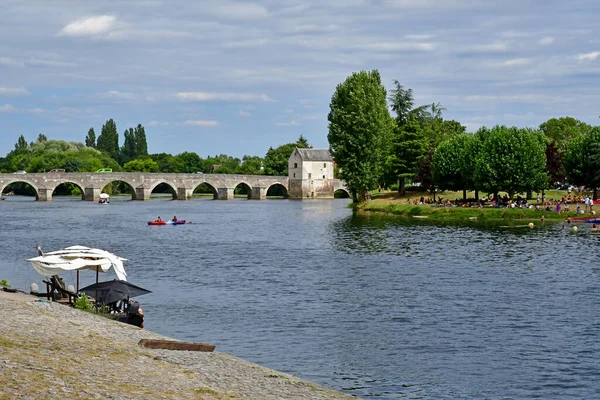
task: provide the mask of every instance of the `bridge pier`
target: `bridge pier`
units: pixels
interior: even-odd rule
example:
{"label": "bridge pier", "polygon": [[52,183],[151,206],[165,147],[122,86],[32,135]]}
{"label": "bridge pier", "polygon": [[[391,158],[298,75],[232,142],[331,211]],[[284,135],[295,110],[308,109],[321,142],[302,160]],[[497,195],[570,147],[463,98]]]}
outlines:
{"label": "bridge pier", "polygon": [[176,189],[176,199],[179,200],[188,200],[192,198],[193,196],[193,188],[180,187]]}
{"label": "bridge pier", "polygon": [[42,188],[38,188],[37,192],[38,194],[37,200],[40,201],[51,201],[52,197],[53,189]]}
{"label": "bridge pier", "polygon": [[102,188],[86,187],[88,188],[84,188],[84,200],[87,201],[92,201],[96,202],[99,201],[99,196],[101,192]]}
{"label": "bridge pier", "polygon": [[141,201],[150,200],[152,191],[149,189],[142,187],[135,187],[134,190],[133,196],[133,200],[139,200]]}
{"label": "bridge pier", "polygon": [[226,188],[218,188],[217,191],[217,199],[220,200],[230,200],[234,199],[234,188],[230,188],[224,187]]}
{"label": "bridge pier", "polygon": [[264,200],[266,199],[267,189],[266,187],[256,187],[256,186],[252,188],[250,199],[255,200]]}

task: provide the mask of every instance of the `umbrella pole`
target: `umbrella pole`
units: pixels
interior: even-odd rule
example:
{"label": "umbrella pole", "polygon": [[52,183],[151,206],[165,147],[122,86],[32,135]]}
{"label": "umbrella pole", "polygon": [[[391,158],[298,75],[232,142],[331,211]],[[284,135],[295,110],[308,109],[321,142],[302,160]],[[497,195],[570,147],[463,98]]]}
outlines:
{"label": "umbrella pole", "polygon": [[77,293],[79,290],[79,270],[77,270],[76,273],[76,283]]}
{"label": "umbrella pole", "polygon": [[99,267],[97,267],[96,270],[96,283],[98,283],[99,275]]}

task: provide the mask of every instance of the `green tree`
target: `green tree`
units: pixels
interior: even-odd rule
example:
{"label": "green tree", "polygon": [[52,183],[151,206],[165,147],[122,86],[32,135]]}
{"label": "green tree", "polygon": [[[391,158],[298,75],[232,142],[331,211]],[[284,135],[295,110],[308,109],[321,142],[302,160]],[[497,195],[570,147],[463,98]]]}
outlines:
{"label": "green tree", "polygon": [[41,142],[46,141],[48,140],[46,136],[47,135],[41,134],[43,133],[40,133],[37,139],[37,142]]}
{"label": "green tree", "polygon": [[540,125],[540,129],[547,138],[549,143],[555,143],[559,153],[565,154],[569,141],[578,136],[587,134],[591,131],[592,127],[586,123],[571,117],[562,117],[560,118],[552,118]]}
{"label": "green tree", "polygon": [[85,139],[85,144],[87,147],[96,148],[96,137],[95,132],[93,127],[91,128],[90,128],[87,135]]}
{"label": "green tree", "polygon": [[299,148],[306,148],[310,147],[310,146],[307,139],[301,134],[296,143],[297,143]]}
{"label": "green tree", "polygon": [[[148,156],[153,160],[159,165],[159,171],[167,173],[174,173],[179,172],[178,167],[177,159],[173,155],[166,153],[159,153]],[[207,171],[202,171],[205,172]]]}
{"label": "green tree", "polygon": [[196,153],[192,152],[184,152],[175,156],[175,161],[177,165],[177,172],[186,173],[194,173],[202,170],[203,165],[202,160]]}
{"label": "green tree", "polygon": [[119,140],[119,136],[117,130],[116,124],[113,119],[109,119],[102,127],[101,133],[98,137],[97,142],[97,149],[103,151],[107,152],[113,159],[117,160],[119,157],[119,153],[120,149],[118,144]]}
{"label": "green tree", "polygon": [[594,193],[592,197],[596,198],[597,192],[596,188],[600,183],[600,127],[593,127],[587,135],[577,135],[569,142],[564,158],[564,163],[565,169],[569,182],[578,186],[585,186],[593,189]]}
{"label": "green tree", "polygon": [[296,147],[303,148],[299,143],[289,143],[280,146],[274,149],[270,147],[265,156],[264,161],[264,171],[265,175],[278,176],[288,176],[288,161],[292,153]]}
{"label": "green tree", "polygon": [[129,161],[123,165],[123,169],[128,172],[147,172],[151,173],[156,172],[161,172],[158,163],[153,160],[149,157],[144,158],[140,158],[134,159]]}
{"label": "green tree", "polygon": [[[461,167],[461,160],[463,156],[463,141],[459,136],[453,139],[441,142],[436,149],[432,159],[431,168],[432,176],[434,184],[441,190],[464,190],[466,186],[465,180],[462,174]],[[463,198],[467,197],[463,192]]]}
{"label": "green tree", "polygon": [[244,155],[242,159],[242,163],[238,169],[238,173],[242,174],[251,175],[263,175],[263,161],[259,156],[254,156]]}
{"label": "green tree", "polygon": [[426,156],[428,145],[426,138],[422,136],[420,123],[412,116],[409,116],[407,122],[400,126],[397,125],[394,130],[394,135],[392,139],[392,151],[389,155],[386,161],[386,182],[391,183],[399,183],[398,191],[402,194],[404,194],[406,180],[414,177],[420,165],[422,158]]}
{"label": "green tree", "polygon": [[124,143],[121,149],[119,161],[123,164],[127,163],[127,162],[136,158],[136,138],[135,133],[133,128],[130,128],[124,131]]}
{"label": "green tree", "polygon": [[135,151],[135,157],[144,157],[148,156],[148,149],[147,140],[144,127],[140,124],[138,124],[134,131]]}
{"label": "green tree", "polygon": [[386,98],[386,91],[381,82],[380,74],[376,69],[370,72],[364,71],[354,73],[343,82],[337,86],[330,104],[330,111],[328,115],[329,127],[328,139],[331,146],[333,156],[340,169],[340,176],[345,180],[354,202],[365,200],[366,191],[376,186],[382,175],[394,124],[387,107]]}
{"label": "green tree", "polygon": [[511,198],[516,193],[544,189],[547,185],[545,149],[545,138],[541,132],[528,129],[521,129],[514,127],[494,126],[486,136],[476,161],[475,175],[478,188],[496,194],[500,191],[506,191]]}
{"label": "green tree", "polygon": [[29,146],[23,135],[20,135],[16,144],[15,145],[15,150],[26,150],[30,147]]}

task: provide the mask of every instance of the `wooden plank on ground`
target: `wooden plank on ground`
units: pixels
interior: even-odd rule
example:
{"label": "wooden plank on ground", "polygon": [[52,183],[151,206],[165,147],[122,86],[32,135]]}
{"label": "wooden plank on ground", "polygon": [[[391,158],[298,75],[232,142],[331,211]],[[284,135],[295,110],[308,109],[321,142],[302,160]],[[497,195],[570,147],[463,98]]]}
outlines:
{"label": "wooden plank on ground", "polygon": [[192,351],[212,352],[217,346],[203,343],[186,342],[169,340],[141,339],[138,344],[143,347],[155,349],[181,350]]}

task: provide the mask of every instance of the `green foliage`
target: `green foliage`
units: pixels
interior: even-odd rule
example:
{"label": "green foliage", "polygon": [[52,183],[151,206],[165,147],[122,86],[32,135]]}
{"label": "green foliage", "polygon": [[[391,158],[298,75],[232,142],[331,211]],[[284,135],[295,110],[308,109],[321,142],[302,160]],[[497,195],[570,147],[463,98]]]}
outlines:
{"label": "green foliage", "polygon": [[90,128],[87,135],[85,139],[85,144],[87,147],[96,148],[96,137],[95,132],[93,127],[91,128]]}
{"label": "green foliage", "polygon": [[404,180],[412,178],[416,173],[420,164],[421,159],[427,154],[427,140],[423,136],[420,130],[420,124],[416,119],[410,116],[404,125],[395,127],[392,142],[392,150],[386,159],[385,166],[386,175],[385,182],[389,184],[394,183],[400,180],[400,191],[404,191]]}
{"label": "green foliage", "polygon": [[576,135],[569,143],[564,158],[564,167],[570,183],[580,186],[597,187],[600,182],[600,178],[597,173],[600,169],[600,127],[595,127],[586,135]]}
{"label": "green foliage", "polygon": [[98,150],[103,151],[107,153],[114,159],[118,159],[119,155],[119,137],[117,129],[116,124],[113,119],[109,119],[102,127],[101,133],[98,137],[96,146]]}
{"label": "green foliage", "polygon": [[465,188],[465,180],[462,174],[461,167],[461,162],[463,155],[463,139],[457,137],[453,139],[441,142],[436,149],[432,161],[432,176],[434,184],[441,190],[461,190]]}
{"label": "green foliage", "polygon": [[124,138],[125,138],[123,147],[121,148],[120,157],[120,163],[125,164],[136,157],[136,146],[134,132],[133,128],[130,128],[124,132]]}
{"label": "green foliage", "polygon": [[148,149],[147,140],[145,132],[145,128],[140,124],[139,123],[134,130],[135,146],[135,157],[144,157],[148,156]]}
{"label": "green foliage", "polygon": [[274,149],[270,147],[264,159],[264,171],[265,175],[278,176],[288,176],[288,160],[296,147],[303,148],[299,143],[289,143],[280,146]]}
{"label": "green foliage", "polygon": [[528,129],[520,129],[515,127],[495,126],[486,136],[476,161],[475,178],[478,188],[494,194],[500,191],[506,191],[512,198],[512,194],[533,190],[539,190],[547,187],[547,175],[545,171],[546,162],[545,153],[545,138],[541,132]]}
{"label": "green foliage", "polygon": [[381,82],[380,74],[376,69],[370,72],[364,71],[354,73],[343,82],[337,86],[330,104],[330,111],[328,115],[329,127],[328,139],[332,149],[333,156],[340,169],[340,177],[346,181],[355,203],[365,198],[365,191],[375,186],[382,175],[384,164],[388,151],[394,124],[387,108],[386,99],[386,91]]}
{"label": "green foliage", "polygon": [[92,304],[85,293],[80,294],[74,303],[74,308],[77,309],[88,312],[93,312],[93,306]]}
{"label": "green foliage", "polygon": [[263,175],[263,160],[257,156],[253,156],[245,155],[242,159],[242,163],[238,169],[238,173],[242,174],[251,175]]}
{"label": "green foliage", "polygon": [[16,144],[15,145],[15,150],[27,150],[29,146],[23,135],[20,135]]}
{"label": "green foliage", "polygon": [[184,152],[179,154],[174,157],[177,170],[176,172],[187,173],[194,173],[203,170],[203,164],[202,160],[196,153],[192,152]]}
{"label": "green foliage", "polygon": [[540,125],[540,129],[546,137],[549,143],[555,143],[559,153],[564,153],[566,150],[569,142],[576,137],[582,135],[586,135],[591,131],[592,127],[588,124],[571,117],[564,117],[560,118],[552,118]]}
{"label": "green foliage", "polygon": [[170,173],[178,172],[176,160],[174,156],[170,154],[164,153],[159,153],[157,154],[151,154],[149,157],[157,163],[161,172]]}
{"label": "green foliage", "polygon": [[145,157],[143,158],[139,158],[132,160],[128,162],[123,166],[123,170],[129,172],[161,172],[158,163],[153,160],[149,157]]}
{"label": "green foliage", "polygon": [[6,279],[2,279],[1,281],[0,279],[0,286],[7,287],[5,288],[10,288],[11,286]]}
{"label": "green foliage", "polygon": [[37,139],[37,142],[41,142],[46,141],[48,140],[46,136],[47,135],[41,134],[43,133],[40,133]]}

